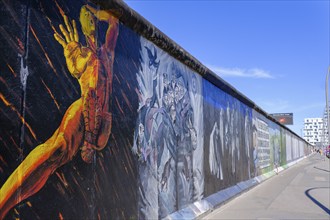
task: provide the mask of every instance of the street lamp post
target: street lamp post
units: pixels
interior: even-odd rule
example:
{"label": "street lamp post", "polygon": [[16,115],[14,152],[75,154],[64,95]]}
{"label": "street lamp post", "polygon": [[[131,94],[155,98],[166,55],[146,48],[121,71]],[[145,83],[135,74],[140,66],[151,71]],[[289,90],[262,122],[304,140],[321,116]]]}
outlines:
{"label": "street lamp post", "polygon": [[326,77],[326,107],[327,117],[327,121],[328,137],[328,144],[329,146],[330,136],[330,123],[329,110],[328,95],[328,84],[330,71],[330,67],[329,65],[328,70]]}
{"label": "street lamp post", "polygon": [[326,140],[325,127],[326,123],[325,122],[325,118],[326,108],[325,111],[324,111],[322,116],[323,122],[323,126],[322,131],[323,135],[322,139],[323,137],[323,147],[327,146]]}

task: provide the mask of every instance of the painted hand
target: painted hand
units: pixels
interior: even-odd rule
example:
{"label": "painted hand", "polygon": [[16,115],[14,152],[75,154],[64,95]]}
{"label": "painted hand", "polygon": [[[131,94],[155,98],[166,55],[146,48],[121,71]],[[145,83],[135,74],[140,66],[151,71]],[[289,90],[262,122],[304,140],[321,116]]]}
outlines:
{"label": "painted hand", "polygon": [[86,63],[89,58],[89,56],[81,57],[81,45],[79,42],[79,37],[75,20],[74,20],[70,23],[67,16],[63,13],[61,13],[64,19],[65,24],[65,28],[62,24],[59,25],[60,31],[61,29],[62,34],[59,34],[55,29],[54,37],[62,46],[64,50],[64,54],[69,72],[74,76],[74,77],[79,78],[83,70],[85,69]]}
{"label": "painted hand", "polygon": [[78,43],[79,41],[79,37],[77,29],[75,20],[72,20],[72,24],[69,22],[68,17],[64,14],[62,14],[65,23],[66,29],[64,27],[61,23],[59,26],[59,27],[62,33],[62,35],[61,35],[57,32],[53,33],[55,38],[63,47],[65,49],[69,43],[74,42]]}

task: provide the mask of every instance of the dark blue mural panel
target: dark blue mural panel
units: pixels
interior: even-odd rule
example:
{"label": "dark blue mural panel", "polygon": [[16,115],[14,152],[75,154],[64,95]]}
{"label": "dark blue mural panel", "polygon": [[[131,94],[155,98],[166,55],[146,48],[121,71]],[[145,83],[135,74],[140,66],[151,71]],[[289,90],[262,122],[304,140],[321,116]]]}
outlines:
{"label": "dark blue mural panel", "polygon": [[249,179],[253,177],[254,169],[253,162],[252,133],[252,113],[251,109],[218,88],[209,82],[205,80],[203,81],[204,97],[204,140],[205,152],[204,157],[205,165],[205,178],[209,180],[206,184],[206,196],[233,185],[241,181]]}

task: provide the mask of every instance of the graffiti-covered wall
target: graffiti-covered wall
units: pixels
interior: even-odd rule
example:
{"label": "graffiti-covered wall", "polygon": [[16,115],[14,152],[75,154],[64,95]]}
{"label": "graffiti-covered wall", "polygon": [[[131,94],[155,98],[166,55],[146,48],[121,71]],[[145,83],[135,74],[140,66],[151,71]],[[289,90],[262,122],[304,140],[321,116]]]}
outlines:
{"label": "graffiti-covered wall", "polygon": [[94,2],[87,1],[41,0],[18,1],[0,0],[0,42],[0,219],[160,219],[203,199],[221,190],[250,179],[309,154],[309,145],[285,127],[279,124],[243,95],[210,71],[141,17],[120,1]]}

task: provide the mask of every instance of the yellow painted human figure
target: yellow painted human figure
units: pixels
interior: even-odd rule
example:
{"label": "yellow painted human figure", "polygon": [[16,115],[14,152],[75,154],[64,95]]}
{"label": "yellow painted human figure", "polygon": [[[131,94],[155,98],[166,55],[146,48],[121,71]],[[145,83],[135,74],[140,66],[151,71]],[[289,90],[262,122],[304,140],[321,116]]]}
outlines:
{"label": "yellow painted human figure", "polygon": [[[49,177],[57,168],[70,161],[81,148],[81,156],[84,161],[88,163],[92,162],[96,151],[102,150],[107,144],[111,131],[112,118],[110,110],[111,106],[110,100],[112,93],[112,68],[114,60],[114,51],[116,44],[118,33],[118,20],[112,16],[109,11],[97,10],[88,5],[81,7],[80,17],[80,21],[83,33],[86,38],[87,45],[85,47],[80,43],[76,24],[74,20],[70,22],[64,12],[60,9],[65,25],[60,25],[61,34],[55,32],[54,36],[57,41],[63,46],[67,67],[72,76],[76,78],[80,85],[81,93],[81,97],[72,104],[67,110],[58,129],[54,133],[46,142],[36,147],[22,162],[11,175],[0,189],[0,219],[4,218],[8,211],[18,203],[39,191],[44,185]],[[108,27],[104,45],[98,47],[96,35],[97,25],[96,27],[97,20],[101,22],[108,22]]]}

